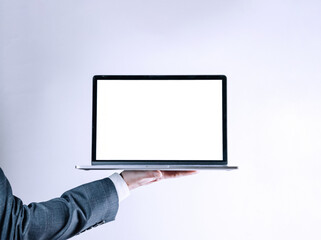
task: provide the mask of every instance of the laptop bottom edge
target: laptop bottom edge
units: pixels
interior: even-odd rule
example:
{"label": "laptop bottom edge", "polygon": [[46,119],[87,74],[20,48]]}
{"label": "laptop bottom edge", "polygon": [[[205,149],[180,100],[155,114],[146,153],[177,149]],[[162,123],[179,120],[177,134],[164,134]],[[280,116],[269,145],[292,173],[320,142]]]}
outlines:
{"label": "laptop bottom edge", "polygon": [[82,165],[76,165],[75,168],[81,170],[160,170],[175,171],[179,171],[200,170],[235,170],[239,168],[237,166],[215,165],[194,165],[190,166],[184,165],[139,165],[141,166],[133,165]]}

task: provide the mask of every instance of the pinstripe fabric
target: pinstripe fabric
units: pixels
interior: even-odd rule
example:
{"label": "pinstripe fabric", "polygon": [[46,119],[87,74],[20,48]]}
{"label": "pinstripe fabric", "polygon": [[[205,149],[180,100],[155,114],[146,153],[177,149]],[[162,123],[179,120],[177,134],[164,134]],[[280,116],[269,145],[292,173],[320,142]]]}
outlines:
{"label": "pinstripe fabric", "polygon": [[86,230],[104,223],[114,220],[118,210],[119,204],[117,193],[114,185],[111,180],[107,178],[82,185],[66,192],[60,197],[44,202],[32,203],[27,206],[18,198],[14,196],[9,182],[0,167],[0,240],[19,239],[24,239],[28,240],[35,239],[39,240],[44,239],[67,239]]}

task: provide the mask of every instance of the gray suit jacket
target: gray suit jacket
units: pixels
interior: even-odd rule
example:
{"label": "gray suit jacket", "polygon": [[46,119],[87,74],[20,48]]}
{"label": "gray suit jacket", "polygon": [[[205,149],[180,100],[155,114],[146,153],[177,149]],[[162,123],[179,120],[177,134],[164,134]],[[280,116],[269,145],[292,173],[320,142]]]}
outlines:
{"label": "gray suit jacket", "polygon": [[27,206],[23,204],[21,200],[13,195],[11,186],[0,167],[0,240],[19,239],[25,239],[29,240],[34,239],[66,239],[86,230],[104,223],[110,221],[114,220],[118,210],[118,196],[114,185],[111,180],[107,178],[79,186],[64,193],[60,198],[56,198],[46,202],[32,203]]}

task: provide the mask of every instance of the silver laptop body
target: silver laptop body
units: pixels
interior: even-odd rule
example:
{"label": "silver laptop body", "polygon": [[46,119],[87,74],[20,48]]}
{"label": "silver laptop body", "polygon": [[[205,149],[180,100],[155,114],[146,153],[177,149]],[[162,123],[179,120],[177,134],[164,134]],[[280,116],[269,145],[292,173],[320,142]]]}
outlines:
{"label": "silver laptop body", "polygon": [[226,76],[220,75],[100,75],[93,77],[92,155],[92,165],[86,166],[76,166],[77,169],[88,170],[197,170],[203,169],[224,170],[230,170],[237,169],[237,166],[227,166],[227,111]]}

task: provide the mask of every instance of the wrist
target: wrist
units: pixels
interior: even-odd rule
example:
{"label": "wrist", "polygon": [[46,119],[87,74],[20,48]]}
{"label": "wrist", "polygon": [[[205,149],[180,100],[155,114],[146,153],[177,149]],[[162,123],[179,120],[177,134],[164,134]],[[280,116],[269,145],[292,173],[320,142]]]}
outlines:
{"label": "wrist", "polygon": [[129,184],[126,180],[124,176],[123,175],[124,171],[119,174],[122,178],[126,184],[129,189],[130,191],[131,189],[131,188]]}
{"label": "wrist", "polygon": [[127,184],[121,175],[117,173],[114,173],[109,177],[112,182],[114,183],[119,199],[119,201],[121,201],[126,198],[128,197],[129,193],[129,189]]}

